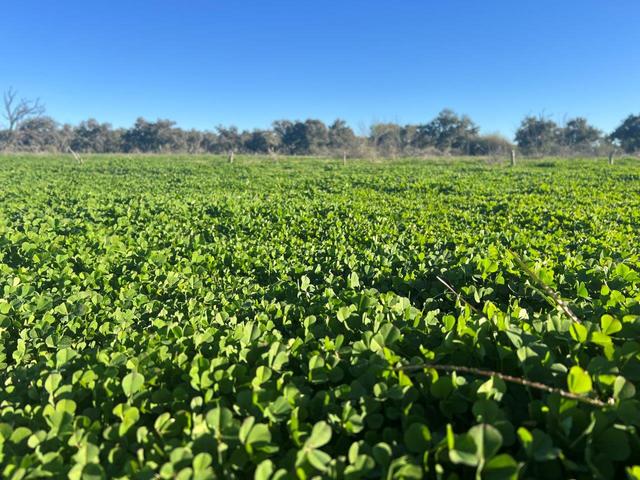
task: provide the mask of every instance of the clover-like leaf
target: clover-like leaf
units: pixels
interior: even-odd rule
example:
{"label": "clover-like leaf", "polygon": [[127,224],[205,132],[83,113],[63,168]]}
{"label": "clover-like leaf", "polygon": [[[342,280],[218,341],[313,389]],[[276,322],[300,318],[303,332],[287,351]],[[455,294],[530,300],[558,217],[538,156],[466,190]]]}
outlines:
{"label": "clover-like leaf", "polygon": [[570,370],[567,380],[568,388],[571,393],[580,394],[584,394],[589,393],[592,389],[592,382],[590,377],[588,373],[578,366],[573,366]]}
{"label": "clover-like leaf", "polygon": [[320,448],[325,445],[329,442],[332,436],[332,430],[328,423],[321,421],[316,423],[313,427],[310,435],[305,443],[305,447],[315,449]]}
{"label": "clover-like leaf", "polygon": [[127,397],[130,397],[141,390],[144,384],[145,379],[143,375],[135,371],[132,371],[123,378],[122,383],[122,387],[124,392]]}

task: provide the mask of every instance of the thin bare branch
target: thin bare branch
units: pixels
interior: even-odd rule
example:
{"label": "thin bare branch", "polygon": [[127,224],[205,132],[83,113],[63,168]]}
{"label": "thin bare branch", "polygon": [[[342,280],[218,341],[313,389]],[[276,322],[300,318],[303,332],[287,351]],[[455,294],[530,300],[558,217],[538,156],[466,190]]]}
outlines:
{"label": "thin bare branch", "polygon": [[495,377],[507,382],[517,384],[526,387],[560,395],[561,397],[598,407],[605,407],[614,404],[614,399],[610,398],[605,402],[601,400],[578,395],[556,387],[552,387],[542,383],[494,371],[472,367],[444,364],[438,364],[428,363],[421,365],[410,365],[394,367],[393,371],[418,371],[428,369],[432,369],[449,372],[461,372],[477,376],[488,377]]}
{"label": "thin bare branch", "polygon": [[39,99],[31,100],[23,99],[17,100],[17,91],[11,88],[3,94],[3,108],[4,106],[3,116],[8,123],[8,130],[12,132],[17,129],[22,122],[28,118],[41,116],[46,109]]}
{"label": "thin bare branch", "polygon": [[573,321],[577,323],[583,323],[571,309],[567,303],[552,289],[545,283],[542,280],[538,275],[529,268],[519,255],[508,249],[507,250],[514,258],[516,262],[529,277],[538,285],[543,289],[545,293],[551,297],[559,308]]}
{"label": "thin bare branch", "polygon": [[439,276],[436,276],[437,280],[441,283],[451,292],[462,302],[470,307],[471,310],[478,314],[482,313],[473,305],[468,301],[460,294],[449,284],[443,279]]}
{"label": "thin bare branch", "polygon": [[69,146],[67,146],[67,150],[71,153],[74,158],[78,163],[83,164],[84,162],[83,158],[78,154]]}
{"label": "thin bare branch", "polygon": [[9,149],[15,144],[20,133],[19,131],[22,124],[29,119],[41,117],[45,111],[44,105],[40,103],[40,99],[32,100],[23,99],[17,100],[17,91],[10,87],[3,95],[3,101],[2,116],[7,122],[7,134],[4,143],[1,147],[4,149]]}

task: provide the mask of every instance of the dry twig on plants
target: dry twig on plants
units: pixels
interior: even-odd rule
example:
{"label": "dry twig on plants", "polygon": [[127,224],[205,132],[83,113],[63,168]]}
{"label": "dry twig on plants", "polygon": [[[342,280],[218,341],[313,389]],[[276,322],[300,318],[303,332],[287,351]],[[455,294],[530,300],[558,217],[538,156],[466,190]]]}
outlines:
{"label": "dry twig on plants", "polygon": [[568,304],[561,298],[559,294],[552,289],[545,283],[542,280],[535,272],[530,269],[518,254],[508,249],[507,250],[514,258],[516,262],[531,279],[544,290],[544,292],[552,298],[560,309],[573,321],[577,323],[582,323],[581,321],[570,308]]}
{"label": "dry twig on plants", "polygon": [[581,396],[556,387],[552,387],[542,383],[494,371],[472,367],[444,364],[427,363],[422,365],[409,365],[392,368],[395,371],[415,371],[428,369],[432,369],[449,372],[461,372],[473,375],[487,377],[495,377],[507,382],[517,384],[522,386],[539,390],[549,393],[555,393],[563,397],[583,403],[599,407],[605,407],[613,403],[613,399],[609,399],[607,402],[597,399]]}

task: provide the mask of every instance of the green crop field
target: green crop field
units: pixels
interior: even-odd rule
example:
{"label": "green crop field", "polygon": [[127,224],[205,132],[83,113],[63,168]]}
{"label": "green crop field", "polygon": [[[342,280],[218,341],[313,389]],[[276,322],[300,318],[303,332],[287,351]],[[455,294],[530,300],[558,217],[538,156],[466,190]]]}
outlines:
{"label": "green crop field", "polygon": [[0,161],[0,477],[10,479],[45,478],[255,478],[260,480],[294,478],[502,479],[521,478],[640,478],[640,378],[640,165],[637,160],[562,160],[524,161],[515,167],[465,160],[376,162],[238,157],[233,165],[214,157],[90,157],[81,165],[69,157],[3,156]]}

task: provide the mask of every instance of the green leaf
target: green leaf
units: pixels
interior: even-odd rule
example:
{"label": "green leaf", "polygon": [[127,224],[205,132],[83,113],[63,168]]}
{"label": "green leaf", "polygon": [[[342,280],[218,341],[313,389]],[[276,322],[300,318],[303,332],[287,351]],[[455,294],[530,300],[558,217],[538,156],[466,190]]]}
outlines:
{"label": "green leaf", "polygon": [[122,383],[122,387],[124,392],[127,397],[130,397],[134,394],[141,390],[144,384],[145,379],[143,375],[134,371],[132,371],[123,378]]}
{"label": "green leaf", "polygon": [[59,350],[56,354],[56,368],[60,369],[67,363],[71,360],[77,356],[77,352],[70,348],[64,348]]}
{"label": "green leaf", "polygon": [[528,456],[535,459],[536,461],[543,462],[553,460],[559,457],[560,453],[559,449],[553,447],[553,442],[550,436],[538,429],[534,429],[531,433],[525,427],[520,427],[517,432],[519,438]]}
{"label": "green leaf", "polygon": [[516,480],[518,476],[519,467],[516,461],[508,454],[500,454],[490,459],[482,468],[482,480]]}
{"label": "green leaf", "polygon": [[63,377],[58,373],[51,373],[47,378],[45,382],[45,389],[49,394],[53,395],[55,391],[59,385]]}
{"label": "green leaf", "polygon": [[273,462],[269,459],[266,459],[260,463],[256,468],[254,476],[254,480],[269,480],[275,469]]}
{"label": "green leaf", "polygon": [[290,404],[285,397],[280,396],[273,401],[267,408],[265,411],[265,415],[273,421],[276,422],[281,420],[287,417],[290,413],[292,409]]}
{"label": "green leaf", "polygon": [[469,430],[468,434],[473,440],[477,448],[477,455],[480,460],[485,460],[494,456],[498,451],[502,445],[503,439],[499,431],[491,425],[487,424],[481,424],[473,427]]}
{"label": "green leaf", "polygon": [[587,299],[589,298],[589,294],[584,282],[580,282],[578,283],[577,292],[577,296],[583,298]]}
{"label": "green leaf", "polygon": [[631,452],[628,438],[626,432],[618,428],[612,427],[593,435],[595,436],[594,441],[593,439],[594,448],[598,453],[606,455],[608,459],[621,462],[627,460]]}
{"label": "green leaf", "polygon": [[194,472],[197,473],[203,472],[208,469],[208,468],[212,463],[212,458],[210,454],[205,452],[203,452],[196,455],[193,459],[192,464]]}
{"label": "green leaf", "polygon": [[590,377],[588,373],[578,366],[573,366],[570,370],[567,380],[568,388],[571,393],[580,394],[585,394],[591,392],[592,388],[592,382]]}
{"label": "green leaf", "polygon": [[255,443],[266,444],[270,443],[272,438],[268,425],[260,423],[254,425],[246,439],[246,444],[250,445]]}
{"label": "green leaf", "polygon": [[486,398],[494,398],[499,401],[507,390],[505,382],[501,379],[493,376],[485,382],[478,388],[477,393],[486,395]]}
{"label": "green leaf", "polygon": [[78,448],[78,452],[74,456],[74,460],[79,464],[100,463],[99,455],[100,451],[99,447],[90,443],[87,443]]}
{"label": "green leaf", "polygon": [[588,332],[586,328],[582,325],[573,321],[570,327],[570,333],[572,338],[576,341],[580,343],[586,343],[588,336]]}
{"label": "green leaf", "polygon": [[626,468],[626,472],[629,478],[629,480],[640,480],[640,465],[633,465],[635,466],[630,466]]}
{"label": "green leaf", "polygon": [[77,406],[76,402],[70,399],[62,399],[57,402],[55,407],[56,411],[69,413],[71,416],[75,413]]}
{"label": "green leaf", "polygon": [[82,469],[81,478],[83,480],[101,480],[106,478],[105,473],[101,465],[94,463],[90,464],[86,464]]}
{"label": "green leaf", "polygon": [[339,321],[344,323],[350,316],[352,312],[351,308],[346,306],[340,308],[337,313],[337,317]]}
{"label": "green leaf", "polygon": [[478,465],[479,461],[477,453],[477,447],[472,437],[469,434],[455,435],[450,424],[448,423],[446,433],[447,445],[449,452],[449,458],[452,463],[465,465],[474,467]]}
{"label": "green leaf", "polygon": [[404,435],[404,441],[408,450],[415,453],[421,453],[427,450],[430,445],[431,439],[431,434],[429,428],[425,425],[421,423],[414,423],[409,426]]}
{"label": "green leaf", "polygon": [[610,315],[606,314],[601,317],[601,329],[603,333],[607,335],[611,335],[618,332],[622,330],[622,326],[621,322]]}
{"label": "green leaf", "polygon": [[617,376],[614,382],[613,391],[613,395],[615,399],[629,399],[634,397],[636,393],[636,390],[634,385],[623,377],[621,376]]}
{"label": "green leaf", "polygon": [[247,452],[251,454],[267,446],[271,443],[272,437],[268,425],[260,423],[256,423],[254,417],[247,417],[239,429],[238,436],[240,440],[245,446]]}
{"label": "green leaf", "polygon": [[305,448],[319,448],[327,444],[330,440],[332,435],[332,431],[330,426],[324,421],[320,421],[315,424],[309,437],[305,443]]}
{"label": "green leaf", "polygon": [[138,422],[140,416],[138,408],[128,406],[124,408],[122,418],[122,422],[120,430],[120,434],[123,435],[130,428]]}
{"label": "green leaf", "polygon": [[330,455],[320,450],[315,449],[311,449],[306,453],[306,457],[310,464],[315,468],[323,472],[327,470],[328,466],[332,459]]}
{"label": "green leaf", "polygon": [[208,412],[205,418],[207,426],[211,429],[219,440],[229,440],[239,434],[236,421],[235,423],[232,411],[224,407],[216,407]]}
{"label": "green leaf", "polygon": [[359,287],[360,285],[359,277],[356,272],[353,272],[349,275],[347,283],[347,287],[353,289]]}
{"label": "green leaf", "polygon": [[255,417],[252,416],[245,418],[245,419],[239,429],[238,434],[240,442],[246,443],[249,435],[255,423]]}

